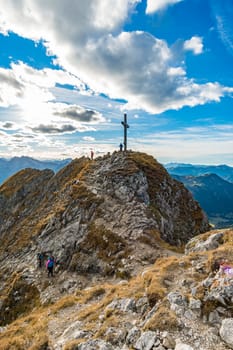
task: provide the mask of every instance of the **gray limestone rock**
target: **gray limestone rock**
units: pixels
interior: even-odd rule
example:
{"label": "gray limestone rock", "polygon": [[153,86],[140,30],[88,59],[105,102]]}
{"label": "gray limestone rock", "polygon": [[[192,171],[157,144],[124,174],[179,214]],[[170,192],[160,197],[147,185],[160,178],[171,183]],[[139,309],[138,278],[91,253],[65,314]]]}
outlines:
{"label": "gray limestone rock", "polygon": [[127,335],[126,340],[126,344],[128,345],[136,343],[136,342],[139,337],[141,333],[140,329],[135,326],[134,327],[130,329]]}
{"label": "gray limestone rock", "polygon": [[111,345],[111,344],[106,342],[102,340],[97,339],[95,340],[90,340],[77,346],[77,350],[112,350],[121,350],[118,347],[116,348]]}
{"label": "gray limestone rock", "polygon": [[225,343],[232,349],[233,349],[233,318],[225,318],[227,319],[223,319],[219,332],[220,336]]}
{"label": "gray limestone rock", "polygon": [[163,340],[162,341],[163,346],[167,349],[171,348],[172,349],[174,348],[176,344],[175,345],[175,341],[173,337],[167,332],[163,332],[162,335]]}
{"label": "gray limestone rock", "polygon": [[154,344],[157,339],[157,336],[155,332],[151,331],[147,331],[147,332],[142,333],[140,337],[137,341],[134,347],[136,350],[150,350],[153,348]]}
{"label": "gray limestone rock", "polygon": [[204,241],[200,240],[199,239],[195,237],[190,240],[186,245],[185,249],[185,253],[187,254],[191,252],[195,252],[212,250],[217,248],[217,247],[223,243],[222,238],[223,238],[223,234],[222,232],[218,232],[218,233],[211,235]]}
{"label": "gray limestone rock", "polygon": [[184,343],[177,343],[174,350],[193,350],[195,349],[191,346]]}
{"label": "gray limestone rock", "polygon": [[170,292],[167,296],[168,301],[170,302],[170,306],[171,310],[172,310],[178,315],[183,315],[188,305],[186,298],[179,292]]}
{"label": "gray limestone rock", "polygon": [[135,312],[136,310],[136,305],[135,300],[128,298],[126,299],[121,299],[112,301],[108,306],[107,304],[106,310],[111,309],[118,309],[124,312]]}

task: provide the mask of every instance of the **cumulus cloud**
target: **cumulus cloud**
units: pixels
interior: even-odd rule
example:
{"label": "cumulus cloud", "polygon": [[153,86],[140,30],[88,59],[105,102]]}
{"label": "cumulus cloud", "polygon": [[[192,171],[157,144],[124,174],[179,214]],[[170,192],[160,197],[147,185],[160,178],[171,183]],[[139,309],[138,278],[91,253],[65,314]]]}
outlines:
{"label": "cumulus cloud", "polygon": [[[38,70],[31,67],[21,62],[12,65],[9,69],[0,68],[0,107],[18,106],[22,120],[26,121],[34,126],[35,130],[44,132],[43,128],[36,129],[39,123],[44,121],[46,125],[56,117],[60,119],[65,118],[71,119],[78,123],[80,129],[83,131],[79,124],[84,123],[102,123],[106,119],[99,112],[81,107],[77,105],[68,105],[64,103],[57,102],[52,90],[59,84],[64,85],[69,84],[74,86],[76,93],[83,92],[84,86],[79,79],[69,73],[59,70],[46,69]],[[58,132],[69,132],[74,130],[70,128],[51,128],[52,131],[47,133]],[[10,128],[11,124],[7,123],[4,128]],[[20,125],[20,120],[18,117],[18,122]]]}
{"label": "cumulus cloud", "polygon": [[33,131],[37,133],[50,134],[70,133],[75,132],[76,130],[76,128],[72,125],[69,124],[63,125],[60,127],[56,125],[45,125],[41,124],[34,128],[32,128],[32,132]]}
{"label": "cumulus cloud", "polygon": [[4,122],[6,123],[1,123],[1,128],[6,129],[6,130],[9,129],[13,129],[14,127],[14,123],[10,122]]}
{"label": "cumulus cloud", "polygon": [[182,1],[184,0],[147,0],[147,4],[146,11],[147,14],[151,14],[157,12],[157,11],[165,9],[167,6],[176,4],[177,3]]}
{"label": "cumulus cloud", "polygon": [[186,40],[184,43],[184,49],[187,50],[191,51],[196,55],[201,54],[203,51],[203,47],[204,47],[203,43],[203,39],[202,38],[197,36],[193,36],[190,40]]}
{"label": "cumulus cloud", "polygon": [[[114,31],[122,25],[128,16],[129,11],[133,9],[140,0],[108,0],[100,0],[72,1],[67,7],[67,1],[63,0],[56,0],[56,2],[41,0],[23,0],[15,2],[15,0],[10,0],[5,3],[4,0],[0,0],[1,8],[5,8],[1,12],[1,18],[0,27],[2,32],[13,31],[24,37],[29,37],[35,40],[44,39],[49,42],[57,44],[58,39],[62,40],[63,49],[70,49],[65,44],[65,39],[74,40],[80,43],[87,41],[90,36],[98,36],[106,31]],[[49,44],[48,48],[53,48]]]}
{"label": "cumulus cloud", "polygon": [[58,104],[60,105],[55,105],[55,110],[54,115],[64,118],[72,119],[73,120],[78,122],[89,123],[97,123],[105,121],[105,118],[99,112],[92,110],[87,110],[81,107],[81,106],[74,105],[70,105]]}
{"label": "cumulus cloud", "polygon": [[[43,40],[48,52],[56,56],[58,62],[67,72],[71,72],[73,77],[79,77],[80,81],[72,82],[80,87],[82,81],[97,93],[103,93],[112,98],[125,99],[127,102],[126,109],[142,109],[151,113],[160,113],[169,109],[178,109],[184,106],[193,106],[211,101],[218,101],[224,94],[232,91],[228,90],[216,83],[199,85],[187,77],[184,67],[183,62],[177,62],[171,47],[164,41],[142,31],[122,32],[123,25],[140,0],[96,0],[76,1],[67,6],[66,0],[60,0],[48,2],[44,0],[21,0],[16,3],[12,0],[4,1],[0,0],[1,10],[0,26],[2,31],[12,30],[22,36],[36,40]],[[49,101],[49,78],[45,89],[43,73],[51,78],[51,71],[37,71],[37,83],[33,85],[34,89],[22,90],[19,85],[18,90],[13,86],[15,92],[22,93],[30,98],[37,93],[35,88],[40,88],[43,101]],[[148,0],[146,12],[149,14],[181,0]],[[194,37],[184,43],[184,48],[198,54],[202,52],[203,46],[201,38]],[[31,79],[35,74],[30,74],[30,68],[21,66],[13,67],[15,75],[18,69],[24,69],[25,78],[24,87],[32,84]],[[81,118],[78,112],[70,109],[63,113],[64,118]],[[96,114],[90,114],[84,117],[91,120]]]}
{"label": "cumulus cloud", "polygon": [[79,79],[67,72],[60,70],[47,69],[37,70],[21,62],[13,63],[10,68],[0,68],[0,107],[8,107],[14,105],[19,105],[32,104],[32,101],[43,102],[52,101],[54,97],[50,90],[58,84],[71,84],[80,91],[85,88]]}
{"label": "cumulus cloud", "polygon": [[24,85],[20,82],[17,79],[12,71],[1,68],[0,69],[0,107],[8,107],[9,105],[13,105],[18,103],[23,96],[24,92]]}

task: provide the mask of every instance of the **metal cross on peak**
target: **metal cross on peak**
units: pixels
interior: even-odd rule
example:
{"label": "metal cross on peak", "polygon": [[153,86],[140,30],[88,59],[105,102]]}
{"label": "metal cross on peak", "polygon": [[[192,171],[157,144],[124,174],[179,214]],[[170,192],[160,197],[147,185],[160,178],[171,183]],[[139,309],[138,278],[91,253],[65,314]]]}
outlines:
{"label": "metal cross on peak", "polygon": [[129,125],[127,123],[127,115],[125,112],[124,117],[124,121],[121,122],[121,123],[124,127],[124,143],[123,141],[124,147],[124,151],[127,151],[127,128],[129,128]]}

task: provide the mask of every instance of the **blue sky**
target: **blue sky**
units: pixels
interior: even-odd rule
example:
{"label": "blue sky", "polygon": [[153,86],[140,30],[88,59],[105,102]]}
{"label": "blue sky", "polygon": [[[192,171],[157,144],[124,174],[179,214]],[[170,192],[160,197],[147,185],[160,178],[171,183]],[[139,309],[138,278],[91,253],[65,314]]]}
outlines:
{"label": "blue sky", "polygon": [[232,73],[233,59],[233,0],[75,0],[19,0],[0,1],[0,157],[8,157],[25,155],[43,159],[74,157],[90,154],[90,149],[94,150],[96,156],[117,150],[123,139],[123,129],[121,123],[125,112],[128,117],[128,148],[152,154],[160,163],[175,162],[233,165],[233,77]]}

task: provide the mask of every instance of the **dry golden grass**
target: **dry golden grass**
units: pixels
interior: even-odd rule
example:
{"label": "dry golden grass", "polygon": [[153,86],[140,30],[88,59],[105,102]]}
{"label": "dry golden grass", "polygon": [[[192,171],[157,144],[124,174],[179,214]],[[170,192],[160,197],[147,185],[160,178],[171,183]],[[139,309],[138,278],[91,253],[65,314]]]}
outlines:
{"label": "dry golden grass", "polygon": [[21,190],[23,186],[24,185],[33,181],[33,179],[38,177],[38,176],[41,172],[40,170],[32,169],[24,169],[13,175],[6,180],[0,187],[0,193],[6,197],[9,198],[14,194]]}
{"label": "dry golden grass", "polygon": [[98,301],[101,297],[101,300],[106,293],[105,287],[101,285],[101,286],[98,285],[86,290],[85,291],[84,295],[82,292],[78,291],[77,291],[76,295],[80,297],[81,297],[81,294],[83,294],[82,297],[82,303],[83,303],[87,304],[85,303],[89,302],[94,299],[98,298]]}
{"label": "dry golden grass", "polygon": [[158,308],[158,309],[146,324],[145,323],[144,330],[158,331],[157,330],[163,331],[166,330],[172,331],[173,330],[178,330],[179,328],[176,315],[171,309],[170,311],[169,305],[164,302]]}
{"label": "dry golden grass", "polygon": [[7,327],[6,331],[0,333],[0,350],[41,350],[42,346],[48,344],[48,339],[47,332],[48,320],[47,313],[41,309],[39,309],[27,317],[21,318],[11,324]]}
{"label": "dry golden grass", "polygon": [[166,242],[162,239],[158,230],[154,229],[149,231],[148,232],[148,233],[153,239],[157,244],[159,247],[160,248],[171,252],[172,255],[172,253],[183,254],[184,252],[184,250],[185,246],[183,245],[179,246],[175,246],[170,244]]}
{"label": "dry golden grass", "polygon": [[67,184],[70,185],[75,179],[82,180],[86,173],[88,172],[92,165],[89,159],[84,157],[79,158],[75,159],[72,162],[62,169],[56,174],[56,177],[57,185],[60,191],[62,191],[62,189],[66,188]]}
{"label": "dry golden grass", "polygon": [[92,205],[95,205],[97,207],[103,201],[99,196],[98,198],[95,194],[88,190],[88,188],[83,184],[85,183],[80,182],[80,183],[72,185],[72,189],[71,196],[73,200],[78,200],[79,205],[83,208],[85,209],[89,209]]}
{"label": "dry golden grass", "polygon": [[65,345],[63,350],[77,350],[78,346],[79,345],[86,341],[86,339],[78,338],[80,339],[74,340],[73,340],[69,342]]}
{"label": "dry golden grass", "polygon": [[50,309],[51,313],[56,314],[60,311],[73,306],[78,303],[78,298],[74,295],[67,295],[58,300],[57,302],[52,305],[50,305]]}
{"label": "dry golden grass", "polygon": [[[96,251],[97,257],[105,262],[110,263],[108,262],[114,263],[114,270],[121,266],[122,258],[128,257],[130,250],[125,240],[104,227],[105,226],[97,226],[93,223],[88,226],[88,233],[86,237],[79,246],[80,250],[89,251]],[[109,271],[105,271],[111,275],[112,271],[109,264]]]}
{"label": "dry golden grass", "polygon": [[20,274],[16,273],[12,275],[3,291],[1,291],[1,295],[2,303],[0,314],[0,325],[3,326],[13,321],[19,317],[28,313],[36,307],[40,306],[39,292],[35,286],[27,284],[23,279]]}
{"label": "dry golden grass", "polygon": [[[121,311],[116,309],[106,308],[113,300],[127,298],[133,298],[136,300],[146,295],[148,297],[151,307],[162,300],[164,303],[164,298],[168,292],[163,283],[165,278],[175,279],[177,275],[179,267],[179,259],[175,257],[171,257],[167,259],[159,259],[153,267],[143,274],[131,279],[121,285],[116,285],[114,286],[105,284],[103,287],[105,292],[102,296],[101,300],[96,301],[95,297],[89,305],[78,312],[77,318],[85,323],[85,330],[94,330],[101,314],[102,316],[102,322],[101,326],[98,330],[98,336],[104,336],[104,335],[109,327],[116,327],[127,317],[127,313],[125,314]],[[146,326],[146,329],[164,329],[168,326],[176,330],[178,326],[175,314],[165,306],[164,307],[160,306],[156,314]],[[92,288],[88,290],[88,291],[81,291],[79,295],[79,304],[90,301],[89,296],[96,293],[96,289],[92,290]],[[161,325],[161,317],[163,317],[163,321]],[[84,295],[87,292],[89,295]]]}

